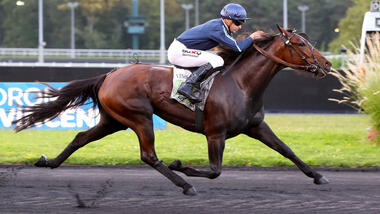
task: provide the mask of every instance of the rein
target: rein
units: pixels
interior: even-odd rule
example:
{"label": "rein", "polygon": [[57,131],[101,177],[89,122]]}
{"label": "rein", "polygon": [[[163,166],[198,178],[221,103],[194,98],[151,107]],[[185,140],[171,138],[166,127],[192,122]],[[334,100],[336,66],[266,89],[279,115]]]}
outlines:
{"label": "rein", "polygon": [[230,66],[226,68],[227,69],[221,71],[221,74],[224,75],[231,70],[234,65],[238,62],[243,55],[244,55],[245,51],[244,51],[240,53],[230,65]]}
{"label": "rein", "polygon": [[314,48],[312,45],[311,51],[313,56],[314,62],[315,63],[313,63],[306,59],[306,58],[299,50],[294,47],[290,40],[291,38],[294,34],[289,38],[287,38],[281,34],[280,35],[281,39],[283,40],[285,45],[289,47],[289,51],[292,58],[292,61],[294,61],[292,51],[292,49],[296,52],[298,56],[308,64],[307,66],[299,65],[292,63],[287,62],[272,54],[271,54],[258,46],[254,43],[253,46],[263,55],[278,63],[294,69],[297,70],[304,70],[310,72],[314,74],[320,69],[319,63],[314,53]]}

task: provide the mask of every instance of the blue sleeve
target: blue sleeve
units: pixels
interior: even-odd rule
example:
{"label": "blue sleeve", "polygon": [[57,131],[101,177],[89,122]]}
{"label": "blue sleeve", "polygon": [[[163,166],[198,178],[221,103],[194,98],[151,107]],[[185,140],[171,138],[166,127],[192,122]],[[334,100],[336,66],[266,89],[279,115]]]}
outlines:
{"label": "blue sleeve", "polygon": [[224,27],[221,28],[223,29],[215,31],[211,33],[210,38],[215,41],[232,49],[237,52],[241,52],[248,48],[253,42],[253,39],[250,37],[240,41],[236,41],[231,35],[229,35]]}

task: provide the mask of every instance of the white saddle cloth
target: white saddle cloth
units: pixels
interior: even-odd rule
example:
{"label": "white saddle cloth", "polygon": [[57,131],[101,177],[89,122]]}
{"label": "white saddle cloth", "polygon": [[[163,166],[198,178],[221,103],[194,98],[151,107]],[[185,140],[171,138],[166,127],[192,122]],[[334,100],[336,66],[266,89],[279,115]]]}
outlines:
{"label": "white saddle cloth", "polygon": [[196,107],[198,107],[202,112],[204,109],[204,107],[210,90],[214,80],[214,78],[220,71],[215,72],[200,84],[201,88],[201,93],[202,101],[196,104],[192,104],[187,98],[179,94],[177,94],[177,91],[180,86],[191,74],[189,70],[177,68],[178,67],[174,67],[173,70],[173,86],[171,94],[171,98],[176,100],[180,103],[184,105],[193,111],[195,111]]}

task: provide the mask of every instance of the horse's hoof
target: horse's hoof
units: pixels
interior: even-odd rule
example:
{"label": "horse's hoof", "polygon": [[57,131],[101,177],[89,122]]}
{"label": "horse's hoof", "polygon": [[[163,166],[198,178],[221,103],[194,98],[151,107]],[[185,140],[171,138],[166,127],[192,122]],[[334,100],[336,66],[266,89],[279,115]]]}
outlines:
{"label": "horse's hoof", "polygon": [[320,177],[319,179],[315,179],[314,182],[315,184],[319,185],[324,184],[328,184],[329,182],[329,180],[324,176]]}
{"label": "horse's hoof", "polygon": [[169,169],[174,170],[180,170],[182,168],[182,164],[180,160],[176,160],[172,162],[168,167]]}
{"label": "horse's hoof", "polygon": [[183,194],[190,196],[194,196],[197,195],[197,191],[192,185],[191,187],[183,190]]}
{"label": "horse's hoof", "polygon": [[47,159],[45,155],[42,155],[38,161],[34,164],[36,167],[48,167],[48,163]]}

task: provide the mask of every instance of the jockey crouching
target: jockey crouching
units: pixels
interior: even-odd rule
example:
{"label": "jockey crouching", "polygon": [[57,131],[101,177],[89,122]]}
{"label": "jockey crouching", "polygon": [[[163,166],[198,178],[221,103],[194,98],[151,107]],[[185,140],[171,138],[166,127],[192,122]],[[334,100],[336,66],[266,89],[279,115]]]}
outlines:
{"label": "jockey crouching", "polygon": [[193,90],[199,90],[200,83],[216,71],[220,70],[224,64],[223,58],[215,54],[207,52],[205,51],[220,45],[226,46],[237,52],[241,52],[251,46],[254,40],[261,38],[265,33],[261,31],[257,31],[245,39],[237,42],[231,35],[241,29],[243,23],[248,19],[246,11],[240,4],[229,3],[220,11],[221,18],[211,20],[203,24],[199,25],[187,30],[184,32],[172,42],[168,50],[168,59],[171,64],[183,67],[199,67],[199,69],[192,73],[188,78],[185,83],[181,85],[177,92],[187,98],[193,103],[197,103],[202,102],[200,98],[196,96]]}

